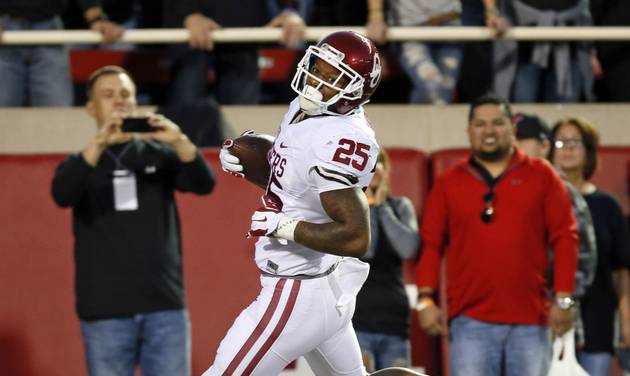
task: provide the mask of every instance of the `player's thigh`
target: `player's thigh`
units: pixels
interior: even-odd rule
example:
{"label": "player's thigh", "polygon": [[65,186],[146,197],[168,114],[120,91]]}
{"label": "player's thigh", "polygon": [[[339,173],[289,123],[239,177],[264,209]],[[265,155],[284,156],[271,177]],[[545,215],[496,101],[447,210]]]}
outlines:
{"label": "player's thigh", "polygon": [[262,355],[260,361],[254,362],[250,362],[241,367],[234,369],[230,368],[219,362],[215,362],[202,376],[234,375],[269,376],[274,376],[278,375],[286,368],[289,363],[288,361],[271,350]]}
{"label": "player's thigh", "polygon": [[366,373],[363,363],[361,352],[357,338],[351,322],[349,322],[331,337],[323,342],[313,350],[304,356],[315,375],[320,375],[344,376],[351,375],[364,376]]}
{"label": "player's thigh", "polygon": [[239,315],[220,344],[213,365],[204,375],[232,374],[273,375],[279,373],[291,359],[287,359],[278,355],[272,350],[281,336],[295,308],[301,285],[300,281],[271,278],[263,278],[263,288],[258,298]]}

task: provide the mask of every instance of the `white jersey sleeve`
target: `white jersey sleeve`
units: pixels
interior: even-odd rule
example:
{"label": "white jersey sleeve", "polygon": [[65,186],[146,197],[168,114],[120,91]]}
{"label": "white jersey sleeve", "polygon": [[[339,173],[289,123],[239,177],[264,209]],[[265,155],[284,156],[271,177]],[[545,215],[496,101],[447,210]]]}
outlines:
{"label": "white jersey sleeve", "polygon": [[340,119],[330,118],[326,126],[321,128],[321,132],[312,139],[307,180],[320,193],[327,191],[352,187],[367,187],[373,175],[379,148],[374,138],[374,134],[365,121],[359,121],[355,118],[344,118]]}

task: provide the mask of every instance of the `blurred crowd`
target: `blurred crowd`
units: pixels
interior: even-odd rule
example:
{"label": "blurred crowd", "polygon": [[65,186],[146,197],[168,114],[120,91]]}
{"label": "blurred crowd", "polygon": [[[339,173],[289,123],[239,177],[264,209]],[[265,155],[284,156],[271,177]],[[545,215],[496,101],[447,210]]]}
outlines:
{"label": "blurred crowd", "polygon": [[[500,36],[512,26],[630,26],[630,4],[620,0],[567,0],[547,2],[536,0],[277,0],[220,1],[214,0],[161,1],[79,0],[0,0],[0,31],[25,30],[90,29],[102,34],[102,45],[38,46],[0,46],[0,77],[6,85],[0,93],[0,106],[66,106],[83,104],[85,83],[73,78],[69,49],[124,49],[136,52],[157,51],[166,72],[167,81],[157,88],[139,84],[141,104],[180,106],[207,99],[223,104],[284,103],[291,94],[287,91],[261,82],[259,68],[261,47],[278,47],[278,44],[215,44],[209,32],[220,28],[239,27],[278,27],[284,29],[280,46],[300,53],[307,45],[302,39],[305,26],[366,26],[366,34],[378,45],[389,74],[374,102],[400,102],[440,104],[471,101],[484,94],[493,93],[517,103],[602,101],[611,102],[630,100],[627,85],[630,54],[627,42],[520,42],[498,39],[485,42],[458,42],[388,41],[388,28],[397,26],[434,27],[487,26]],[[189,44],[135,45],[119,42],[126,29],[185,28],[190,32]],[[130,61],[125,67],[133,72],[143,70],[139,63]],[[286,81],[278,87],[286,88]]]}

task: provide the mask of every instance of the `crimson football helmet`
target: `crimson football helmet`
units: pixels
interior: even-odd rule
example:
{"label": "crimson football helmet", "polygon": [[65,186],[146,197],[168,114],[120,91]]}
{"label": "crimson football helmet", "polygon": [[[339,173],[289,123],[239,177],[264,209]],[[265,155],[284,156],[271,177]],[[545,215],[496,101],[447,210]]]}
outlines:
{"label": "crimson football helmet", "polygon": [[[341,31],[330,34],[322,39],[314,46],[309,47],[298,65],[296,73],[291,83],[291,87],[300,97],[300,106],[308,115],[329,114],[334,115],[349,114],[367,102],[379,84],[381,73],[381,63],[378,51],[373,43],[367,38],[354,32],[346,31]],[[316,59],[322,60],[338,70],[339,74],[333,83],[325,81],[310,71]],[[338,92],[329,99],[324,102],[320,90],[324,85]],[[349,81],[345,87],[337,86],[341,81]],[[311,86],[314,81],[317,86]]]}

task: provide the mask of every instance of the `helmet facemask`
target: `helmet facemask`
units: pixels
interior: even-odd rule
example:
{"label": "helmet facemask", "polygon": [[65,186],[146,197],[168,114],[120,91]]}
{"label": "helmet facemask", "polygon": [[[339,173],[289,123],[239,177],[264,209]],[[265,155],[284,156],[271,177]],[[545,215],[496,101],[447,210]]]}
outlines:
{"label": "helmet facemask", "polygon": [[[326,43],[321,46],[310,46],[298,65],[296,73],[291,83],[291,87],[300,97],[300,106],[304,112],[312,116],[323,114],[340,115],[334,105],[341,100],[355,101],[361,99],[363,94],[364,78],[343,62],[344,54]],[[327,82],[315,74],[310,72],[317,59],[321,60],[336,69],[339,73],[333,82]],[[321,88],[326,87],[338,92],[327,100],[324,100]],[[344,87],[340,86],[344,82],[348,82]]]}

